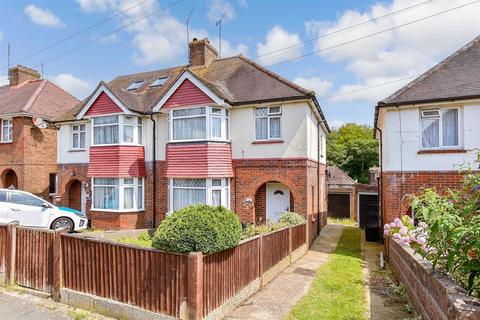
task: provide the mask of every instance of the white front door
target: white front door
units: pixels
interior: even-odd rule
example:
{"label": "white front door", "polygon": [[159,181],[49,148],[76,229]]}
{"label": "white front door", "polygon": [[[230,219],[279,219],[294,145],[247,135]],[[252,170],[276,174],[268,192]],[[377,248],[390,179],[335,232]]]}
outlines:
{"label": "white front door", "polygon": [[267,183],[266,188],[266,216],[268,220],[278,221],[281,214],[287,211],[290,211],[290,190],[284,185],[280,183]]}

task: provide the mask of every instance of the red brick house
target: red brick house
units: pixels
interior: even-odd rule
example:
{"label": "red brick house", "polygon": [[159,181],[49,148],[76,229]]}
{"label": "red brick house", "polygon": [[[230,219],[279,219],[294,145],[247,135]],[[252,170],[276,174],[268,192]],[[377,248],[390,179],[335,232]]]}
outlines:
{"label": "red brick house", "polygon": [[[220,59],[208,39],[190,42],[189,65],[117,77],[109,82],[101,82],[89,97],[59,121],[58,163],[61,176],[59,181],[61,200],[66,204],[86,211],[94,227],[113,229],[153,227],[159,224],[166,214],[190,204],[201,203],[225,206],[239,214],[243,222],[263,222],[268,219],[276,219],[280,213],[289,210],[308,216],[315,226],[321,218],[323,224],[326,219],[325,135],[329,128],[314,94],[279,76],[242,56]],[[69,196],[81,188],[82,204],[75,204]]]}
{"label": "red brick house", "polygon": [[473,169],[478,169],[477,154],[480,147],[480,37],[477,38],[384,100],[376,105],[375,120],[376,136],[381,142],[381,202],[383,221],[388,222],[401,215],[410,212],[410,201],[408,195],[419,192],[425,188],[435,187],[440,191],[461,186],[462,177],[459,165],[471,165]]}
{"label": "red brick house", "polygon": [[40,78],[40,74],[36,71],[23,66],[17,66],[9,69],[9,84],[0,87],[0,188],[12,187],[28,191],[47,199],[56,193],[57,169],[57,131],[55,126],[50,123],[66,113],[79,103],[77,99],[47,80]]}

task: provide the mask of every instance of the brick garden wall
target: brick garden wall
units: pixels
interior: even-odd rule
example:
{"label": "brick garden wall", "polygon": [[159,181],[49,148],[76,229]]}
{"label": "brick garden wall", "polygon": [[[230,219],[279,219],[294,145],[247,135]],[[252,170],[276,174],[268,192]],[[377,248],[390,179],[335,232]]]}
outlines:
{"label": "brick garden wall", "polygon": [[418,255],[414,255],[412,249],[389,238],[388,243],[388,256],[389,262],[395,274],[399,280],[406,288],[410,302],[418,314],[422,315],[424,319],[431,320],[456,319],[480,319],[480,301],[468,296],[465,290],[457,285],[448,277],[438,272],[434,271],[431,264]]}
{"label": "brick garden wall", "polygon": [[429,172],[423,171],[421,172],[384,172],[382,175],[382,195],[383,221],[388,222],[393,221],[393,219],[407,213],[410,207],[410,202],[408,198],[408,194],[418,194],[424,189],[434,187],[439,191],[443,191],[449,188],[461,188],[463,175],[455,171],[435,171]]}

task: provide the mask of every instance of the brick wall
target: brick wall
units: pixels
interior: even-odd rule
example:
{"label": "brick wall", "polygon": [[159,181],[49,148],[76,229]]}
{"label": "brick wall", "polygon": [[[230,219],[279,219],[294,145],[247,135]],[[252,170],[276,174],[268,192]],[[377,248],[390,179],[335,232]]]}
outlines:
{"label": "brick wall", "polygon": [[49,200],[49,174],[57,172],[56,160],[57,148],[56,138],[57,136],[57,131],[55,127],[51,126],[45,129],[40,129],[33,126],[31,118],[21,117],[15,117],[13,120],[13,143],[0,143],[0,165],[1,187],[9,187],[5,185],[5,175],[9,169],[14,170],[17,176],[19,189],[28,191]]}
{"label": "brick wall", "polygon": [[414,255],[412,249],[389,238],[388,243],[388,256],[389,262],[395,274],[401,283],[405,285],[410,301],[416,312],[423,316],[424,319],[432,320],[451,319],[480,319],[480,303],[467,295],[466,291],[462,288],[458,286],[449,278],[445,275],[433,270],[432,266],[428,261],[424,260],[418,255]]}
{"label": "brick wall", "polygon": [[420,193],[424,189],[434,187],[441,192],[449,188],[459,188],[462,184],[463,175],[455,171],[439,171],[423,172],[383,172],[382,177],[382,197],[383,219],[384,223],[392,221],[395,218],[407,213],[410,207],[410,203],[408,195]]}

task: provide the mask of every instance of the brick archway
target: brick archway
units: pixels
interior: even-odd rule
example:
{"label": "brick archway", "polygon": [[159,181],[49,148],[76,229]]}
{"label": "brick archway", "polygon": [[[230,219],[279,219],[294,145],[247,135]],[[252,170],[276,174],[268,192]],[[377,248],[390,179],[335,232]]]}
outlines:
{"label": "brick archway", "polygon": [[82,182],[77,179],[73,179],[68,182],[68,183],[65,188],[66,199],[65,200],[67,207],[80,211],[82,210]]}
{"label": "brick archway", "polygon": [[1,178],[2,184],[4,188],[8,188],[13,186],[16,189],[18,189],[18,177],[16,173],[13,169],[5,169],[1,175]]}
{"label": "brick archway", "polygon": [[267,188],[268,184],[273,183],[279,183],[285,187],[288,188],[290,201],[289,204],[289,211],[295,211],[295,198],[292,191],[290,187],[278,181],[268,181],[259,186],[253,198],[254,202],[255,220],[255,224],[264,224],[268,221],[267,212]]}

